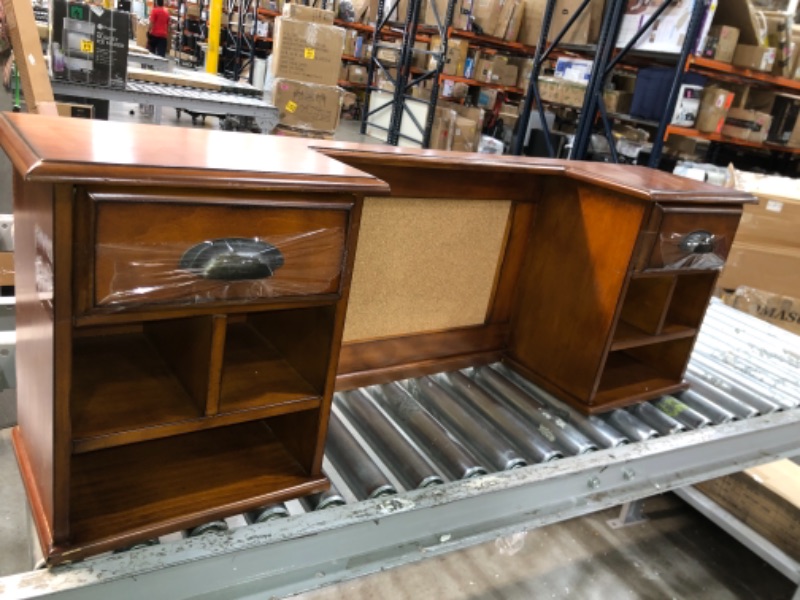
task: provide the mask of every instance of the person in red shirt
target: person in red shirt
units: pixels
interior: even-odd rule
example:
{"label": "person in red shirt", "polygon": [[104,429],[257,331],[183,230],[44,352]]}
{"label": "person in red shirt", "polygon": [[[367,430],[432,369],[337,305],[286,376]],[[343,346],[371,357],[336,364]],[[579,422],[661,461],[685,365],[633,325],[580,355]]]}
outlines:
{"label": "person in red shirt", "polygon": [[155,0],[155,6],[150,14],[149,21],[149,28],[148,32],[150,45],[149,50],[158,55],[164,57],[166,56],[167,42],[169,27],[170,16],[168,11],[164,7],[164,0]]}

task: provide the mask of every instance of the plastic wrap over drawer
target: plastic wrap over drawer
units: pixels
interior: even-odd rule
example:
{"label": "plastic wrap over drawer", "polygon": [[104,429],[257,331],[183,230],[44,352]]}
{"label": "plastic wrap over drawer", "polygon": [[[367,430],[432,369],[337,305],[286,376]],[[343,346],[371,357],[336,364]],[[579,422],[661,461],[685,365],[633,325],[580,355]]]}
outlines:
{"label": "plastic wrap over drawer", "polygon": [[688,269],[717,270],[723,268],[730,243],[723,235],[718,235],[706,230],[696,230],[688,233],[662,233],[659,240],[664,269]]}
{"label": "plastic wrap over drawer", "polygon": [[131,206],[113,205],[99,209],[94,271],[94,305],[102,307],[129,307],[143,304],[166,303],[185,305],[214,302],[252,302],[272,298],[338,293],[343,264],[348,211],[340,210],[308,210],[288,208],[242,209],[227,207],[204,207],[190,210],[185,207],[155,206],[152,217],[122,228],[125,217],[133,217]]}

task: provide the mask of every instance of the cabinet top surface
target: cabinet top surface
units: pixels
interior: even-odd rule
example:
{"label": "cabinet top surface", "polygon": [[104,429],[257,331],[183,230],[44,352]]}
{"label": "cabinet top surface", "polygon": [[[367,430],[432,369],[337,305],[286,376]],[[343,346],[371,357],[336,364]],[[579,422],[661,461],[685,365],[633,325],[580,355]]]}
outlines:
{"label": "cabinet top surface", "polygon": [[30,181],[179,186],[187,188],[215,188],[226,187],[386,194],[390,187],[378,178],[346,164],[349,157],[368,170],[370,164],[457,170],[488,170],[520,174],[561,176],[593,184],[646,200],[664,202],[741,203],[755,200],[749,194],[693,181],[649,168],[603,163],[402,148],[176,127],[123,123],[2,112],[0,116],[0,143],[21,176]]}
{"label": "cabinet top surface", "polygon": [[251,187],[267,189],[354,191],[369,193],[385,193],[389,188],[384,182],[334,159],[308,149],[307,140],[250,134],[90,120],[25,114],[3,113],[0,117],[0,143],[20,173],[28,180],[82,182],[180,185],[184,187]]}

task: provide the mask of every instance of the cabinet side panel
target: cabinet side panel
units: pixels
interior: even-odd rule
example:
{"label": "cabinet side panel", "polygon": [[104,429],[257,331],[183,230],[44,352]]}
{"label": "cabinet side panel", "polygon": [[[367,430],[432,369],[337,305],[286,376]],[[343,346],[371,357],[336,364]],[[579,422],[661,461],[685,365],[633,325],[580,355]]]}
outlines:
{"label": "cabinet side panel", "polygon": [[54,358],[54,253],[53,186],[27,183],[15,172],[14,182],[16,301],[17,336],[16,351],[18,418],[18,442],[24,449],[16,451],[21,462],[27,458],[26,486],[42,542],[46,547],[58,533],[54,531],[56,508],[55,492],[56,488],[54,390],[53,362]]}
{"label": "cabinet side panel", "polygon": [[511,325],[510,357],[523,366],[558,388],[587,403],[591,400],[607,346],[646,205],[642,202],[589,185],[549,177],[542,180],[542,192],[530,236],[526,259],[521,274]]}

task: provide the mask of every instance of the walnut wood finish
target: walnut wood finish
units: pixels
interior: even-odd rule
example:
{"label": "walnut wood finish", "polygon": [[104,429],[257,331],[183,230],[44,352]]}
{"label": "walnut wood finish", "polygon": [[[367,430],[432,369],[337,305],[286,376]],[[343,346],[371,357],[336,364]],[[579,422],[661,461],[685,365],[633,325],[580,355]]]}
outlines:
{"label": "walnut wood finish", "polygon": [[[641,203],[589,185],[565,182],[551,177],[543,182],[541,199],[531,235],[533,239],[547,240],[547,244],[530,244],[523,267],[510,334],[510,357],[551,381],[560,389],[578,398],[591,398],[595,391],[605,349],[613,328],[619,300],[625,288],[627,269],[645,213],[645,206]],[[542,294],[543,284],[548,292]]]}
{"label": "walnut wood finish", "polygon": [[[150,126],[0,114],[0,142],[15,166],[20,424],[12,436],[43,549],[52,565],[271,502],[323,489],[322,458],[332,391],[504,360],[523,374],[584,412],[598,412],[686,387],[681,378],[716,277],[716,270],[667,269],[660,235],[705,229],[726,241],[717,249],[723,259],[748,196],[638,167],[425,151],[182,129],[168,136]],[[341,344],[364,196],[390,193],[399,198],[513,201],[500,260],[492,277],[493,290],[483,325]],[[297,256],[286,250],[301,284],[293,292],[272,297],[240,288],[233,294],[195,303],[196,290],[159,297],[150,296],[150,269],[119,273],[120,248],[134,247],[134,261],[147,263],[153,246],[180,246],[164,264],[173,264],[187,246],[214,237],[316,232],[327,228],[340,232],[334,244],[312,244]],[[120,305],[101,304],[111,289],[127,289],[134,301]],[[320,264],[337,267],[333,278],[324,280],[312,273]],[[154,135],[165,142],[156,160],[151,149]]]}
{"label": "walnut wood finish", "polygon": [[[298,208],[264,207],[176,205],[152,202],[130,203],[100,202],[97,207],[97,225],[94,276],[95,304],[138,305],[160,302],[196,303],[198,299],[230,302],[291,295],[304,296],[338,292],[343,257],[347,212],[343,210],[311,210]],[[283,256],[283,264],[269,279],[234,281],[209,280],[180,268],[181,257],[191,248],[206,241],[227,238],[257,239],[273,245]]]}

